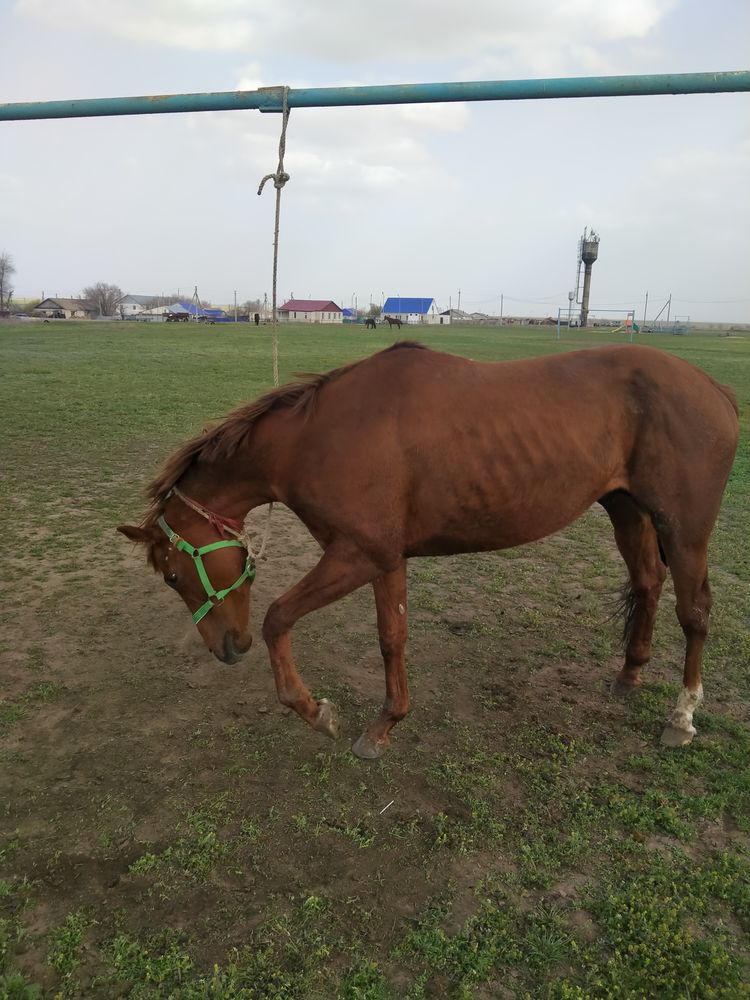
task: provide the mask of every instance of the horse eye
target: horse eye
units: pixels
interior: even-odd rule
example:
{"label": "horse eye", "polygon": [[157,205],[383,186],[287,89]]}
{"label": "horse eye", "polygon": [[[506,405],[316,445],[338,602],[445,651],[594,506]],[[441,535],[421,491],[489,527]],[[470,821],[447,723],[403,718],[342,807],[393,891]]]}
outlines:
{"label": "horse eye", "polygon": [[172,572],[165,577],[165,583],[173,588],[176,584],[177,580],[177,576],[175,572]]}

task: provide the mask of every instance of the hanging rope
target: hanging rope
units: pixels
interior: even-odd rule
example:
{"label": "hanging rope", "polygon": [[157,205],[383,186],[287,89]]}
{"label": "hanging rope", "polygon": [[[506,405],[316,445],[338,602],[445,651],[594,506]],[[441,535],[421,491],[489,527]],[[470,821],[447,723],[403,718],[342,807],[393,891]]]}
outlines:
{"label": "hanging rope", "polygon": [[286,141],[286,134],[290,113],[288,105],[288,97],[289,89],[286,85],[283,89],[282,124],[279,145],[279,158],[276,172],[264,176],[258,189],[258,195],[261,195],[264,186],[268,180],[273,180],[276,192],[272,287],[272,350],[274,387],[279,386],[278,354],[277,303],[277,278],[281,193],[290,176],[284,169],[284,160]]}
{"label": "hanging rope", "polygon": [[[258,189],[259,197],[267,181],[272,180],[276,191],[272,283],[272,359],[274,388],[279,386],[278,340],[277,315],[277,284],[281,194],[283,188],[291,177],[284,169],[284,159],[286,143],[286,134],[290,113],[288,102],[289,89],[286,85],[283,89],[282,118],[282,125],[279,143],[279,158],[276,172],[263,176]],[[266,522],[261,544],[257,553],[252,549],[247,527],[243,532],[243,539],[251,556],[256,560],[260,560],[264,555],[270,535],[273,503],[269,503]]]}

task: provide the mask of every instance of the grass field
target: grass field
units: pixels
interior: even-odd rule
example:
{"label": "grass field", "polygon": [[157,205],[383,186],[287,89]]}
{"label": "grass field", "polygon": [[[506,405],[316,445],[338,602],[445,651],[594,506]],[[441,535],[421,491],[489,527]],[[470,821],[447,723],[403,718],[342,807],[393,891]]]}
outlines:
{"label": "grass field", "polygon": [[[271,384],[269,330],[67,323],[0,325],[2,448],[0,503],[4,543],[0,616],[0,999],[133,997],[137,1000],[394,1000],[398,998],[750,998],[750,338],[648,336],[642,340],[689,359],[738,392],[744,433],[710,552],[714,610],[705,660],[706,699],[693,745],[675,752],[659,746],[660,725],[680,686],[683,642],[666,584],[644,688],[625,702],[610,698],[608,687],[620,660],[618,622],[608,620],[625,574],[605,513],[594,509],[559,536],[503,553],[413,561],[409,568],[411,713],[397,730],[392,751],[374,766],[355,759],[348,746],[382,699],[382,673],[369,588],[302,621],[294,632],[297,661],[316,694],[334,698],[347,724],[346,736],[332,744],[278,706],[258,626],[269,602],[316,562],[316,547],[288,511],[276,515],[269,553],[254,585],[253,652],[236,667],[223,667],[200,646],[185,609],[113,528],[142,515],[144,485],[178,443]],[[453,327],[419,333],[426,344],[481,359],[508,359],[593,346],[609,335],[575,330],[556,343],[553,328],[480,329]],[[390,343],[385,330],[291,326],[281,331],[281,375],[332,368]]]}

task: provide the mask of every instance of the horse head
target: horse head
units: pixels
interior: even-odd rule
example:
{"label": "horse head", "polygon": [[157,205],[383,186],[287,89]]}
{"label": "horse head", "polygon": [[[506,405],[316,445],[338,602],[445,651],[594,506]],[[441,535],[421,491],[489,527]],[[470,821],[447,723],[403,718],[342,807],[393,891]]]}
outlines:
{"label": "horse head", "polygon": [[238,535],[235,531],[228,529],[225,520],[207,511],[199,518],[179,504],[171,505],[155,520],[149,518],[143,526],[121,525],[116,529],[132,541],[145,546],[148,563],[180,597],[188,608],[206,646],[220,661],[232,665],[251,647],[252,637],[249,632],[250,586],[255,575],[254,563],[243,543],[236,538],[228,540],[226,534]]}

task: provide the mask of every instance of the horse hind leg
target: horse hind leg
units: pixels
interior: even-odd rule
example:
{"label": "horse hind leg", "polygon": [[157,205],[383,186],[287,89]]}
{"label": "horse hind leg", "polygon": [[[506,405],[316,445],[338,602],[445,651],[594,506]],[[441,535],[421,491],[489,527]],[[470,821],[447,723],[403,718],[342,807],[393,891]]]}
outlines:
{"label": "horse hind leg", "polygon": [[600,501],[607,511],[614,527],[616,543],[628,569],[629,580],[624,597],[625,623],[623,638],[625,650],[625,662],[614,681],[613,690],[617,693],[626,693],[641,685],[641,668],[650,660],[653,630],[661,591],[666,575],[666,568],[661,556],[657,534],[650,517],[628,493],[618,492],[606,496]]}
{"label": "horse hind leg", "polygon": [[672,539],[666,541],[667,553],[676,596],[676,614],[686,639],[686,646],[683,677],[683,686],[674,709],[668,719],[662,735],[662,743],[674,747],[690,743],[696,732],[693,722],[693,714],[704,698],[701,680],[702,655],[707,635],[712,600],[707,571],[707,538],[689,547]]}

